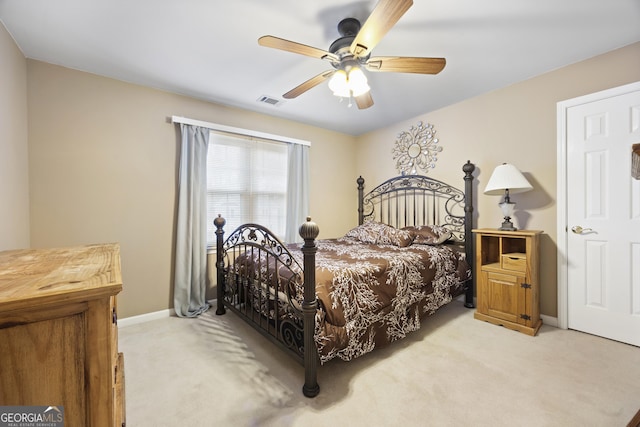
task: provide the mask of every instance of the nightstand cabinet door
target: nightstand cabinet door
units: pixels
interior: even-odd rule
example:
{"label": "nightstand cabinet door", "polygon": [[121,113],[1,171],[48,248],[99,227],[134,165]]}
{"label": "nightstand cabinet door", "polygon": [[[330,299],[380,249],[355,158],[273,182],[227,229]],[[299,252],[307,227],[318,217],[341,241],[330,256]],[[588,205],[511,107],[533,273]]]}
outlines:
{"label": "nightstand cabinet door", "polygon": [[514,323],[520,323],[520,314],[525,312],[525,302],[521,291],[520,284],[524,283],[524,275],[520,276],[500,273],[483,271],[481,273],[483,286],[478,290],[484,294],[478,298],[479,311],[495,318],[505,320]]}
{"label": "nightstand cabinet door", "polygon": [[542,231],[504,231],[489,229],[473,230],[476,237],[476,257],[474,267],[477,281],[477,308],[475,318],[535,336],[541,325],[539,314],[539,248],[538,237]]}

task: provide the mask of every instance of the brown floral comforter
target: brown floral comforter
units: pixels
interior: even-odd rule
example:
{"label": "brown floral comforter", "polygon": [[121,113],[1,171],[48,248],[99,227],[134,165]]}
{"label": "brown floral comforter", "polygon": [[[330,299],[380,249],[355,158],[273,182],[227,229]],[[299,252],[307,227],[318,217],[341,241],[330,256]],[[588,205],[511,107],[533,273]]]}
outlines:
{"label": "brown floral comforter", "polygon": [[[370,244],[346,238],[334,240],[320,240],[316,242],[318,249],[316,256],[316,294],[320,303],[316,316],[316,330],[315,337],[321,362],[325,362],[335,357],[348,360],[358,357],[378,347],[402,338],[412,331],[419,329],[421,319],[449,302],[463,290],[463,283],[471,274],[463,251],[452,245],[413,245],[406,247]],[[298,250],[292,250],[295,257],[302,256]]]}
{"label": "brown floral comforter", "polygon": [[[421,319],[433,313],[463,291],[463,283],[472,276],[464,254],[459,246],[443,244],[411,244],[412,238],[399,244],[383,234],[379,235],[385,243],[364,243],[361,235],[347,235],[341,239],[316,240],[316,293],[319,303],[316,315],[315,339],[322,364],[335,357],[350,361],[378,347],[402,338],[412,331],[419,329]],[[290,295],[299,310],[303,299],[302,273],[295,263],[290,267],[280,267],[274,275],[273,258],[246,254],[236,259],[234,271],[243,275],[250,269],[253,283],[262,283],[259,288],[254,287],[250,299],[255,310],[270,318],[293,316],[285,295]],[[303,265],[301,244],[287,246],[299,265]],[[272,290],[275,283],[279,290]]]}

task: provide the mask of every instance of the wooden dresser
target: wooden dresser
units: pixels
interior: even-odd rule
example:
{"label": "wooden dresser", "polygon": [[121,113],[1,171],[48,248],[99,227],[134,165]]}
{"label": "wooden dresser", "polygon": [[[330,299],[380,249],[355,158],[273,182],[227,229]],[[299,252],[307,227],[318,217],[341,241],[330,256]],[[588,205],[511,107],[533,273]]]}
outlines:
{"label": "wooden dresser", "polygon": [[116,297],[122,288],[119,244],[101,244],[79,247],[33,250],[17,250],[0,252],[0,406],[21,406],[42,405],[63,407],[65,425],[86,427],[121,426],[125,424],[124,369],[122,353],[118,353],[117,338]]}

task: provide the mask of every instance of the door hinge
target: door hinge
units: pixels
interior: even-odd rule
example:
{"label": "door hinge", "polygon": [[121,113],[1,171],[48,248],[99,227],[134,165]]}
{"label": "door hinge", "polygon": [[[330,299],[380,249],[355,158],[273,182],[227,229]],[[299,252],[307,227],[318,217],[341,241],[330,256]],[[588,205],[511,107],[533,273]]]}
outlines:
{"label": "door hinge", "polygon": [[112,311],[112,323],[115,325],[117,325],[117,313],[115,308],[113,308]]}
{"label": "door hinge", "polygon": [[525,314],[521,314],[520,317],[521,319],[526,320],[531,320],[531,317],[529,315]]}
{"label": "door hinge", "polygon": [[532,287],[532,285],[527,283],[521,283],[521,287],[527,289],[531,289]]}

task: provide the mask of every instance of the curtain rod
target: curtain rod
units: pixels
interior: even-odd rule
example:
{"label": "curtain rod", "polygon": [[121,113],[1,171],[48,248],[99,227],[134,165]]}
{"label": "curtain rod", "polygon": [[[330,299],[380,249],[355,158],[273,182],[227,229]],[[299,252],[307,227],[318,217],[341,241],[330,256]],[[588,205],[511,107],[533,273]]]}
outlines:
{"label": "curtain rod", "polygon": [[251,136],[259,138],[277,141],[311,146],[311,142],[309,141],[292,138],[278,135],[261,132],[245,129],[227,126],[209,122],[196,120],[178,116],[172,116],[171,121],[174,123],[178,123],[196,126],[204,127],[212,130],[242,135]]}

